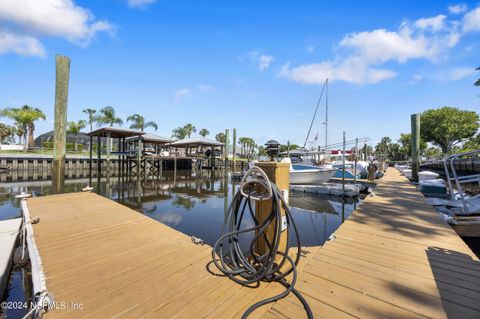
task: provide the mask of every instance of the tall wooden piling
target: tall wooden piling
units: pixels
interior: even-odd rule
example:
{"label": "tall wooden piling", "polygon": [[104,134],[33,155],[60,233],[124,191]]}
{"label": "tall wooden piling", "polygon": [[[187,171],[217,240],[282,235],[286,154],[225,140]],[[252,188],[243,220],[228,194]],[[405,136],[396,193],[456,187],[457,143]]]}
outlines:
{"label": "tall wooden piling", "polygon": [[64,188],[65,162],[66,146],[66,133],[67,119],[68,97],[69,77],[70,69],[70,60],[68,57],[60,55],[56,55],[56,74],[55,97],[54,124],[54,136],[53,159],[52,186],[55,193],[59,193],[63,192]]}
{"label": "tall wooden piling", "polygon": [[226,129],[225,132],[225,146],[224,150],[225,162],[225,169],[228,169],[228,163],[229,145],[229,129]]}
{"label": "tall wooden piling", "polygon": [[411,146],[412,152],[411,157],[412,155],[412,177],[415,182],[419,182],[418,174],[420,162],[420,114],[411,114],[411,141],[412,145]]}
{"label": "tall wooden piling", "polygon": [[[272,162],[259,162],[254,164],[264,171],[271,182],[277,185],[282,192],[287,203],[288,203],[290,178],[289,180],[290,164],[288,163]],[[272,199],[267,200],[257,201],[255,207],[256,218],[260,224],[266,220],[270,214],[272,209]],[[261,236],[257,241],[256,252],[261,255],[267,253],[269,249],[267,244]],[[268,240],[273,244],[275,218],[265,231]],[[286,248],[287,241],[287,236],[281,236],[278,250],[283,252]],[[285,217],[285,211],[283,207],[281,207],[281,215]]]}

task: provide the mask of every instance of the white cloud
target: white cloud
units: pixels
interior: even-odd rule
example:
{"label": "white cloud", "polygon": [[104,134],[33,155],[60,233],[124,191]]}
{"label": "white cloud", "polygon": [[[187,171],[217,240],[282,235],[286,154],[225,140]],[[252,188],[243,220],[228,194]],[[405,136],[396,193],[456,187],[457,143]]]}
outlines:
{"label": "white cloud", "polygon": [[460,80],[464,78],[472,75],[476,73],[476,72],[475,68],[469,67],[456,67],[451,70],[449,74],[449,78],[453,80]]}
{"label": "white cloud", "polygon": [[477,8],[470,11],[464,15],[463,20],[463,31],[466,32],[476,31],[480,31],[480,7],[477,7]]}
{"label": "white cloud", "polygon": [[0,30],[0,54],[11,52],[24,56],[38,56],[42,57],[45,56],[45,50],[43,46],[36,38],[28,36],[22,35],[16,35],[11,33],[5,32]]}
{"label": "white cloud", "polygon": [[184,98],[190,95],[190,91],[186,88],[185,88],[177,90],[173,93],[173,97],[175,102],[178,102]]}
{"label": "white cloud", "polygon": [[425,76],[421,73],[415,73],[412,79],[412,82],[416,82],[421,81],[424,77]]}
{"label": "white cloud", "polygon": [[362,61],[352,59],[339,62],[326,61],[318,63],[300,65],[300,66],[291,69],[288,63],[282,66],[279,76],[286,77],[292,79],[293,81],[305,84],[323,84],[327,78],[332,81],[342,81],[359,84],[376,83],[396,77],[397,73],[388,69],[372,68],[362,62]]}
{"label": "white cloud", "polygon": [[[23,39],[24,41],[17,41],[19,46],[17,50],[22,51],[22,46],[28,38],[31,47],[41,47],[39,38],[43,36],[63,38],[75,44],[84,46],[88,45],[97,33],[102,32],[113,33],[114,28],[109,22],[101,20],[96,20],[90,11],[82,7],[78,6],[71,0],[44,0],[40,1],[30,0],[0,0],[0,21],[2,21],[2,26],[8,28],[8,32],[16,35],[17,39]],[[15,49],[10,51],[17,52]]]}
{"label": "white cloud", "polygon": [[259,50],[253,50],[248,52],[248,56],[250,60],[251,61],[258,64],[258,70],[262,72],[268,68],[273,61],[274,60],[273,56],[268,55],[264,54],[261,54]]}
{"label": "white cloud", "polygon": [[[278,75],[305,84],[322,84],[326,78],[359,84],[370,83],[376,83],[397,77],[397,72],[381,66],[384,64],[394,62],[402,64],[415,59],[422,59],[432,62],[436,62],[445,58],[451,48],[457,45],[461,37],[461,25],[459,21],[449,21],[445,15],[439,15],[432,17],[422,18],[412,22],[404,21],[397,30],[392,31],[384,29],[350,33],[343,37],[337,45],[338,53],[334,59],[310,64],[303,64],[293,67],[288,64],[284,65]],[[476,14],[473,10],[465,15],[465,21],[470,22],[470,29],[476,28],[473,23],[479,23],[480,30],[480,8],[478,12],[479,19],[475,20]]]}
{"label": "white cloud", "polygon": [[445,22],[446,16],[444,15],[436,15],[438,16],[427,18],[422,18],[415,21],[414,25],[418,28],[424,30],[430,29],[434,31],[438,31],[444,29],[445,27]]}
{"label": "white cloud", "polygon": [[204,84],[200,83],[195,86],[201,91],[206,93],[209,92],[213,91],[215,88],[213,86],[206,84]]}
{"label": "white cloud", "polygon": [[154,3],[158,0],[128,0],[127,2],[130,7],[133,8],[144,8],[149,5]]}
{"label": "white cloud", "polygon": [[448,6],[448,9],[449,13],[454,14],[460,14],[466,11],[467,9],[467,8],[466,4],[462,3],[461,4],[453,5]]}
{"label": "white cloud", "polygon": [[308,45],[306,49],[307,52],[309,53],[313,53],[315,51],[315,47],[312,45]]}
{"label": "white cloud", "polygon": [[268,68],[273,60],[273,57],[268,55],[260,55],[258,59],[259,65],[259,67],[258,65],[260,71],[263,71]]}

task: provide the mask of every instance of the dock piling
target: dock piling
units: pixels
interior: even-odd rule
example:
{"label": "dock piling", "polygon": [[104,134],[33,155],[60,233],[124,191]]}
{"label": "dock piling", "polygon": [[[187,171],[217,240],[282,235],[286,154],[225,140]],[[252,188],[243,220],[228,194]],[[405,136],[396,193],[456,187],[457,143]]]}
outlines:
{"label": "dock piling", "polygon": [[70,69],[70,60],[68,57],[60,55],[56,55],[56,74],[55,97],[54,122],[54,138],[53,161],[52,184],[54,193],[59,193],[63,192],[64,188],[65,162],[66,146],[66,133],[67,119],[68,97],[69,77]]}
{"label": "dock piling", "polygon": [[412,177],[415,182],[418,182],[419,180],[418,176],[419,166],[420,137],[420,114],[411,114],[411,134],[412,152],[411,157],[412,155]]}
{"label": "dock piling", "polygon": [[[272,162],[259,162],[254,164],[262,169],[266,174],[268,178],[272,183],[276,184],[281,191],[286,202],[288,205],[290,177],[289,174],[290,166],[288,163]],[[255,209],[256,218],[258,219],[259,224],[263,223],[269,216],[272,210],[272,199],[269,199],[256,202]],[[256,246],[257,254],[262,255],[269,252],[268,244],[260,237],[257,242]],[[274,226],[275,222],[272,222],[265,232],[269,242],[273,244],[274,232]],[[286,242],[287,236],[281,236],[278,251],[284,251],[286,248]],[[282,220],[285,215],[285,211],[283,207],[281,207]]]}

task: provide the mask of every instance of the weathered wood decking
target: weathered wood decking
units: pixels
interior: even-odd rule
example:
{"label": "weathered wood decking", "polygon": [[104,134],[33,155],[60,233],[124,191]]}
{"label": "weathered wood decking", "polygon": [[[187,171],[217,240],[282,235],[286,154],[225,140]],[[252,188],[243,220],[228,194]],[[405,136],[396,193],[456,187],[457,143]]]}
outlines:
{"label": "weathered wood decking", "polygon": [[[211,247],[194,245],[189,237],[110,200],[91,193],[76,193],[28,199],[28,204],[31,216],[39,216],[41,221],[33,227],[47,277],[47,286],[58,302],[82,304],[82,310],[50,310],[45,318],[203,318],[238,318],[250,304],[280,292],[283,288],[277,284],[262,284],[256,289],[242,287],[223,277],[211,275],[206,269],[211,257]],[[389,169],[375,191],[376,196],[367,199],[338,230],[335,239],[321,248],[311,248],[312,253],[302,260],[297,288],[304,294],[318,318],[447,318],[480,318],[480,263],[467,246],[424,200],[420,193],[393,169]],[[263,307],[252,314],[251,318],[304,318],[304,313],[296,298],[292,295],[268,307]]]}
{"label": "weathered wood decking", "polygon": [[[223,277],[210,274],[206,269],[211,259],[211,247],[194,245],[189,237],[118,203],[92,193],[74,193],[28,199],[28,205],[31,216],[40,216],[40,223],[33,225],[37,244],[40,252],[47,280],[47,287],[58,303],[64,302],[69,307],[74,304],[82,304],[82,310],[66,309],[48,311],[46,318],[187,318],[195,318],[209,315],[213,318],[238,318],[253,303],[280,292],[284,288],[279,284],[263,284],[257,289],[243,287]],[[267,311],[267,307],[257,312],[257,317]],[[311,247],[308,251],[313,251],[318,247]]]}
{"label": "weathered wood decking", "polygon": [[[480,263],[478,259],[457,235],[425,201],[423,197],[397,170],[390,168],[375,190],[375,196],[366,199],[337,232],[334,240],[327,243],[307,262],[296,286],[307,298],[317,317],[332,318],[480,318]],[[274,316],[293,318],[301,316],[303,310],[293,296],[288,297],[276,303],[268,313]]]}

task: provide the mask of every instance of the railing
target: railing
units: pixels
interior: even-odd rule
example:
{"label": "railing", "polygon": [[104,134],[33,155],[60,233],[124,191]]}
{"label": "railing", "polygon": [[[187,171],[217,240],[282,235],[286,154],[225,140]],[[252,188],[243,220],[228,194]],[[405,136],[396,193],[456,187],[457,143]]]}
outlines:
{"label": "railing", "polygon": [[[458,175],[456,167],[456,163],[459,159],[467,157],[471,159],[480,157],[480,150],[473,151],[459,154],[452,155],[444,159],[444,168],[448,185],[450,192],[450,196],[452,200],[455,200],[457,194],[459,195],[463,205],[464,214],[468,215],[469,213],[467,202],[465,198],[465,193],[463,189],[463,184],[472,183],[478,183],[480,186],[480,174],[467,175],[461,176]],[[458,193],[455,193],[452,182],[453,180],[457,189]]]}

